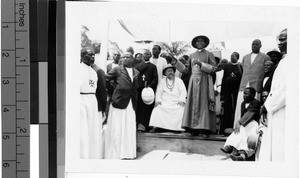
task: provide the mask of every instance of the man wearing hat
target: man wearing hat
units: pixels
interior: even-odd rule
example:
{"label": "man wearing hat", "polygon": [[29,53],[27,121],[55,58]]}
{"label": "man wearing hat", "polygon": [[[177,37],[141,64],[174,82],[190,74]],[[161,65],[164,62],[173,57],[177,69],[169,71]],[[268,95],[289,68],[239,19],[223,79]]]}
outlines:
{"label": "man wearing hat", "polygon": [[152,112],[150,121],[149,125],[155,127],[150,131],[154,133],[157,129],[155,128],[161,128],[169,130],[178,131],[183,131],[182,127],[181,129],[184,109],[186,98],[186,90],[185,86],[183,82],[179,77],[175,77],[175,73],[176,69],[169,63],[163,70],[163,74],[165,77],[159,83],[156,91],[155,106]]}
{"label": "man wearing hat", "polygon": [[150,62],[151,54],[150,50],[146,49],[145,49],[143,54],[144,60],[144,61],[138,64],[135,68],[140,72],[140,76],[138,92],[137,100],[136,119],[137,121],[138,131],[149,131],[149,123],[151,114],[154,107],[154,103],[145,104],[142,99],[141,95],[144,88],[149,87],[155,92],[157,87],[158,79],[157,69],[155,65],[151,63]]}
{"label": "man wearing hat", "polygon": [[213,82],[212,75],[215,71],[216,62],[214,56],[211,52],[205,50],[209,43],[209,38],[205,36],[201,35],[196,37],[192,40],[192,46],[198,50],[189,56],[189,70],[191,71],[191,75],[189,84],[188,91],[187,101],[184,113],[182,128],[185,128],[192,136],[197,135],[202,132],[206,135],[203,136],[208,137],[211,131],[215,131],[215,124],[212,122],[215,121],[215,98]]}

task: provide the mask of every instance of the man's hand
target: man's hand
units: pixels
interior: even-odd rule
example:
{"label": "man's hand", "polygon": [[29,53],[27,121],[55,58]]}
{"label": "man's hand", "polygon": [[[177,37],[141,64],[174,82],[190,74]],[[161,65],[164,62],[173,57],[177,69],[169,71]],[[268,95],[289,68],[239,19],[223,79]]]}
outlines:
{"label": "man's hand", "polygon": [[237,122],[235,128],[234,133],[237,134],[240,132],[240,126],[239,122]]}
{"label": "man's hand", "polygon": [[161,101],[157,101],[156,103],[155,101],[155,107],[156,107],[161,104]]}
{"label": "man's hand", "polygon": [[179,100],[178,105],[184,107],[185,105],[185,103],[181,101],[180,102]]}
{"label": "man's hand", "polygon": [[201,67],[202,66],[202,62],[197,60],[195,60],[191,63],[193,63],[193,65],[197,65],[196,64],[200,66]]}

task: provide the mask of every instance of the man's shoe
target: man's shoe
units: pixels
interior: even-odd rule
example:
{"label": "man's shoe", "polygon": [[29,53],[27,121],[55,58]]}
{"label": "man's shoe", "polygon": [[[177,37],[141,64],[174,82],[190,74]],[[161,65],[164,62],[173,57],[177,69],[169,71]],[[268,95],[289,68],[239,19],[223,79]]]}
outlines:
{"label": "man's shoe", "polygon": [[145,128],[142,124],[139,123],[138,126],[137,131],[141,132],[145,132],[146,129]]}
{"label": "man's shoe", "polygon": [[243,154],[236,155],[230,154],[231,159],[234,161],[245,161],[246,160],[246,156]]}
{"label": "man's shoe", "polygon": [[220,148],[221,150],[222,151],[227,154],[228,154],[232,153],[233,149],[231,146],[227,145],[224,147]]}
{"label": "man's shoe", "polygon": [[154,133],[158,132],[158,128],[154,127],[148,132],[152,133]]}

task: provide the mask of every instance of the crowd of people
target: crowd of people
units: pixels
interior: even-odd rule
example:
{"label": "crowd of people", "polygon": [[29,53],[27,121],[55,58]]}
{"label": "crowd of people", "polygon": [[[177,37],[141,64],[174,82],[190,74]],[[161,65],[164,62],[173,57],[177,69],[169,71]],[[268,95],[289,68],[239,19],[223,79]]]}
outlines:
{"label": "crowd of people", "polygon": [[[283,143],[285,135],[284,127],[285,119],[285,102],[286,70],[287,30],[285,29],[279,34],[278,43],[279,51],[271,51],[266,54],[260,52],[262,45],[260,39],[255,39],[252,43],[252,52],[246,55],[239,61],[239,52],[233,52],[230,61],[216,57],[210,52],[205,49],[210,43],[209,37],[202,35],[193,38],[191,44],[197,50],[193,53],[176,58],[172,54],[162,53],[160,45],[154,45],[151,51],[147,49],[135,53],[133,48],[129,47],[124,54],[116,50],[112,53],[113,62],[108,64],[106,69],[102,69],[94,63],[95,50],[93,46],[81,48],[81,80],[80,91],[81,97],[80,120],[80,158],[131,159],[136,159],[136,132],[161,132],[170,131],[176,133],[182,133],[189,137],[200,136],[206,138],[217,133],[229,135],[221,150],[226,153],[234,160],[240,161],[249,160],[256,160],[280,161],[284,160],[284,148]],[[216,113],[217,101],[222,103],[223,113]],[[216,83],[219,79],[221,83],[221,92],[216,92]],[[221,128],[216,128],[218,116],[220,118]]]}

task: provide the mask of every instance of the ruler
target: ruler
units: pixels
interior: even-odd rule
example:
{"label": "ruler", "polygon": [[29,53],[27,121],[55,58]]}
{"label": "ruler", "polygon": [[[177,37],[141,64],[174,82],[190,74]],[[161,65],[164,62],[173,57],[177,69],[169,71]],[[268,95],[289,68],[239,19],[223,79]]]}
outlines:
{"label": "ruler", "polygon": [[2,178],[25,178],[30,176],[29,168],[30,134],[30,69],[29,46],[29,0],[2,0],[1,3],[1,60],[1,111],[2,117]]}

